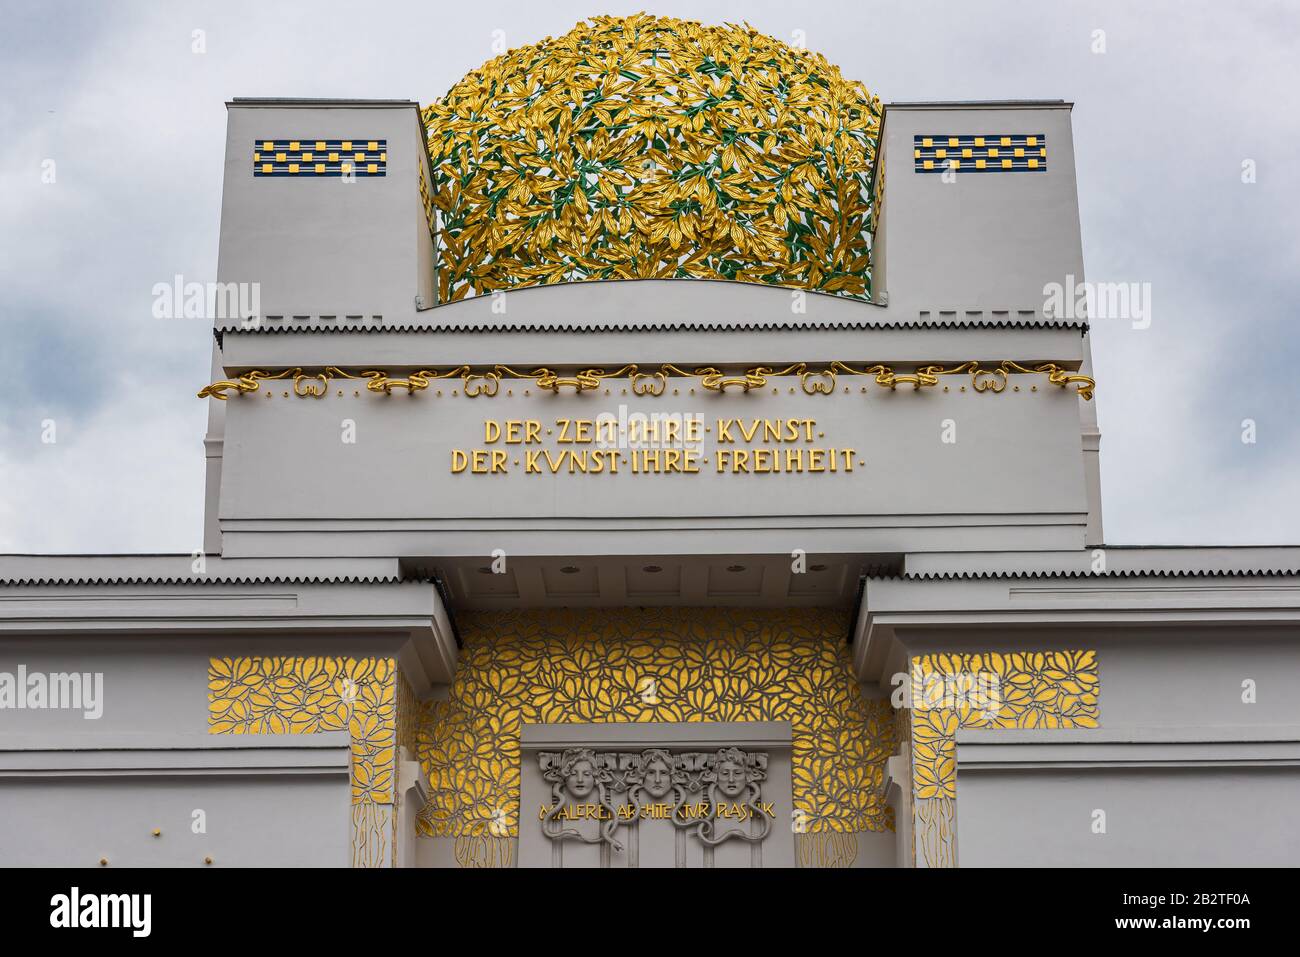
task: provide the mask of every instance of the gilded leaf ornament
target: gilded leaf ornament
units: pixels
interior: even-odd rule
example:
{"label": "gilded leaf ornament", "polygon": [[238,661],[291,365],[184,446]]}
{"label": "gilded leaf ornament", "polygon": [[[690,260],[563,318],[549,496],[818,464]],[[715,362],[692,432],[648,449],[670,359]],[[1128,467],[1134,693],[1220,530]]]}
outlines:
{"label": "gilded leaf ornament", "polygon": [[888,701],[865,699],[852,673],[844,638],[848,625],[843,613],[820,609],[749,611],[716,608],[596,610],[464,613],[458,620],[465,645],[448,701],[425,702],[416,749],[432,795],[419,820],[420,832],[431,836],[516,836],[520,793],[520,734],[522,723],[790,721],[793,733],[793,801],[800,825],[810,833],[893,829],[892,811],[883,795],[885,762],[896,749],[896,723]]}
{"label": "gilded leaf ornament", "polygon": [[1097,655],[1094,650],[1061,650],[1041,652],[928,654],[911,658],[911,744],[913,821],[917,859],[929,867],[956,866],[957,731],[967,728],[1073,729],[1099,727],[1099,681]]}
{"label": "gilded leaf ornament", "polygon": [[465,76],[443,98],[423,110],[433,175],[432,200],[438,220],[439,302],[524,286],[595,279],[718,278],[816,290],[860,299],[870,296],[871,177],[881,114],[880,100],[819,55],[770,38],[746,26],[718,26],[642,13],[626,17],[596,16],[558,37],[509,51]]}
{"label": "gilded leaf ornament", "polygon": [[308,734],[332,731],[348,731],[351,741],[352,804],[392,804],[394,796],[399,674],[392,658],[296,657],[210,658],[208,676],[209,734]]}

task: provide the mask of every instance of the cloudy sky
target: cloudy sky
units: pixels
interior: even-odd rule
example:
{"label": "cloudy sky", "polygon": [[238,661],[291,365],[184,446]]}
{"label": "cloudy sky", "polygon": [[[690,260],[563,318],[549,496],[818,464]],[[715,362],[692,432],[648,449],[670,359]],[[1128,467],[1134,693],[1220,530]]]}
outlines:
{"label": "cloudy sky", "polygon": [[[1110,543],[1300,543],[1300,177],[1291,166],[1300,151],[1300,6],[1282,2],[952,3],[799,2],[583,3],[111,3],[5,0],[0,44],[0,546],[0,552],[191,551],[200,547],[205,406],[193,393],[208,377],[210,330],[205,321],[152,319],[151,287],[178,274],[201,281],[215,279],[226,100],[234,96],[401,97],[427,103],[491,55],[497,30],[511,47],[562,33],[588,14],[649,11],[711,22],[746,22],[780,39],[797,35],[885,100],[1057,98],[1071,99],[1087,278],[1152,284],[1151,328],[1104,322],[1094,328],[1106,533]],[[1241,441],[1245,419],[1256,422],[1257,442]],[[1246,160],[1255,163],[1256,183],[1241,182]],[[193,51],[195,30],[203,30],[204,52]],[[57,442],[42,442],[52,422]]]}

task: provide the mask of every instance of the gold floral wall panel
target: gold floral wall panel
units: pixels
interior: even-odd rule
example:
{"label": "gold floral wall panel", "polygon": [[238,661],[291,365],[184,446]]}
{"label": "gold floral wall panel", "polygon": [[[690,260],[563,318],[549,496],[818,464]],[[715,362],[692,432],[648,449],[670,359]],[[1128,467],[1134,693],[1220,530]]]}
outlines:
{"label": "gold floral wall panel", "polygon": [[820,55],[779,41],[745,26],[707,26],[693,21],[639,14],[625,17],[594,17],[561,36],[509,51],[470,73],[423,113],[434,175],[433,200],[440,220],[439,301],[524,286],[591,279],[704,277],[768,283],[866,298],[870,283],[871,179],[881,116],[881,102]]}
{"label": "gold floral wall panel", "polygon": [[[347,730],[351,739],[351,773],[354,866],[391,866],[395,853],[394,814],[399,698],[403,699],[406,713],[414,716],[415,700],[392,658],[310,657],[250,657],[242,658],[212,658],[209,662],[209,732],[215,734],[304,734]],[[414,717],[405,722],[407,739],[413,739]]]}
{"label": "gold floral wall panel", "polygon": [[520,786],[520,733],[522,723],[790,721],[793,729],[793,795],[797,827],[811,833],[893,829],[892,812],[883,795],[884,763],[895,748],[895,721],[888,701],[865,700],[851,671],[846,640],[848,620],[842,612],[819,609],[752,611],[710,608],[602,609],[461,614],[458,619],[464,645],[449,700],[425,703],[418,741],[419,758],[429,781],[431,800],[420,816],[420,832],[429,836],[517,836]]}
{"label": "gold floral wall panel", "polygon": [[1041,652],[925,655],[911,658],[911,733],[914,837],[916,861],[932,867],[955,866],[957,732],[967,728],[1004,728],[1041,729],[1096,728],[1099,723],[1097,654],[1089,649]]}

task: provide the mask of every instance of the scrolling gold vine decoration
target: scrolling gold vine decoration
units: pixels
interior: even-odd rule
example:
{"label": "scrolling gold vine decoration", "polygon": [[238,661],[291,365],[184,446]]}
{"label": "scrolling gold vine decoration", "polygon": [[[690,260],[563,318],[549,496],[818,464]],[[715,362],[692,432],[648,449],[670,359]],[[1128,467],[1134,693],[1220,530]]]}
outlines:
{"label": "scrolling gold vine decoration", "polygon": [[368,391],[390,395],[395,388],[411,394],[428,389],[433,381],[459,379],[465,397],[496,396],[502,379],[531,380],[537,388],[555,393],[568,389],[576,393],[595,391],[605,380],[628,379],[633,394],[655,396],[665,394],[670,377],[697,379],[703,389],[720,392],[736,389],[746,392],[767,386],[769,378],[798,377],[805,395],[827,395],[835,392],[840,376],[866,376],[880,387],[896,390],[899,385],[911,385],[914,391],[938,385],[942,377],[968,375],[974,392],[1003,393],[1012,375],[1045,375],[1049,384],[1065,389],[1071,387],[1084,401],[1093,398],[1096,380],[1051,362],[1026,365],[1009,359],[988,367],[974,360],[954,365],[924,364],[907,373],[880,363],[856,365],[836,360],[824,366],[798,362],[781,367],[757,366],[732,374],[711,366],[687,369],[668,362],[648,371],[630,363],[613,370],[589,368],[567,375],[545,367],[525,371],[501,364],[477,371],[466,364],[444,370],[420,369],[397,377],[376,369],[352,372],[333,366],[312,370],[297,367],[274,371],[251,370],[233,379],[216,381],[197,392],[200,398],[228,399],[228,393],[246,394],[259,391],[262,381],[292,380],[292,390],[297,397],[323,398],[334,380],[364,380]]}

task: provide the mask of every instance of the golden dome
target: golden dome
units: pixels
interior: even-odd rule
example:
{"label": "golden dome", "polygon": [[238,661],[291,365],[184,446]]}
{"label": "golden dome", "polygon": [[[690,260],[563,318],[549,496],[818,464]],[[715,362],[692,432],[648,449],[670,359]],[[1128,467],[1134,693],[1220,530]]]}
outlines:
{"label": "golden dome", "polygon": [[804,288],[856,297],[868,296],[872,198],[869,182],[879,129],[880,101],[821,56],[738,26],[708,27],[692,21],[642,15],[591,18],[561,37],[507,52],[464,77],[444,98],[423,110],[434,177],[431,193],[439,220],[439,302],[530,285],[597,279],[718,278]]}

